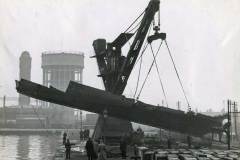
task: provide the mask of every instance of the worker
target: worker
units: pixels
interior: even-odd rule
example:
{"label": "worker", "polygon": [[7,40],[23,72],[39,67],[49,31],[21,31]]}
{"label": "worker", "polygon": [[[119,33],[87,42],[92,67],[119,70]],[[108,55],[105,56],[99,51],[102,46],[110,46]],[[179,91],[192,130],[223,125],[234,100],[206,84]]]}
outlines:
{"label": "worker", "polygon": [[65,131],[63,134],[63,145],[65,145],[67,136],[67,133]]}
{"label": "worker", "polygon": [[90,133],[89,129],[85,129],[84,132],[84,140],[88,138],[89,138]]}
{"label": "worker", "polygon": [[94,151],[93,156],[93,160],[97,160],[98,158],[98,156],[97,152],[98,154],[99,142],[94,140],[93,143]]}
{"label": "worker", "polygon": [[69,139],[68,138],[66,144],[65,142],[66,154],[66,159],[70,159],[71,145],[74,145],[72,144],[71,144]]}
{"label": "worker", "polygon": [[121,139],[120,144],[120,149],[122,157],[122,159],[126,159],[127,155],[126,157],[127,147],[126,137],[124,135]]}
{"label": "worker", "polygon": [[86,144],[85,148],[87,153],[88,159],[89,160],[93,160],[94,158],[94,146],[93,142],[91,138],[89,138],[86,143]]}
{"label": "worker", "polygon": [[191,144],[192,140],[190,136],[188,134],[187,138],[188,148],[191,148]]}
{"label": "worker", "polygon": [[107,159],[106,152],[106,147],[103,141],[103,139],[100,139],[100,141],[98,149],[98,160],[106,160]]}
{"label": "worker", "polygon": [[171,149],[172,145],[171,140],[169,137],[167,141],[168,149]]}
{"label": "worker", "polygon": [[133,147],[135,148],[133,148],[134,154],[131,158],[131,159],[138,160],[142,158],[140,157],[138,147],[136,143]]}
{"label": "worker", "polygon": [[137,144],[135,144],[134,147],[134,156],[138,156],[139,154],[139,152]]}
{"label": "worker", "polygon": [[133,150],[134,148],[134,154],[130,159],[136,160],[140,160],[141,158],[139,154],[139,151],[138,146],[139,145],[135,144]]}
{"label": "worker", "polygon": [[80,134],[79,132],[80,136],[80,141],[83,140],[84,140],[84,135],[83,130],[80,130]]}

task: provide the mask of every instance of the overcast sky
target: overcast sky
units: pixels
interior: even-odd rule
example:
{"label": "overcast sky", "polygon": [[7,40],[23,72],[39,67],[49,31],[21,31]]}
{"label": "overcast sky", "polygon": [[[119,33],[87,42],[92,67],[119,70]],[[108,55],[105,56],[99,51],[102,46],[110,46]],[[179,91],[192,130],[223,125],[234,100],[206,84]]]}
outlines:
{"label": "overcast sky", "polygon": [[[45,51],[77,51],[84,52],[85,56],[85,65],[83,79],[84,84],[103,89],[102,80],[96,76],[98,73],[96,60],[88,58],[94,54],[92,46],[93,39],[102,38],[106,38],[108,42],[113,41],[119,34],[125,30],[128,26],[145,8],[148,4],[149,0],[63,0],[0,0],[0,96],[17,96],[15,88],[14,80],[18,78],[19,57],[22,51],[26,50],[30,52],[32,59],[32,81],[42,84],[41,53]],[[240,0],[161,0],[161,31],[167,33],[167,40],[173,55],[191,105],[193,109],[204,110],[211,108],[214,110],[219,110],[223,108],[223,101],[229,98],[239,101],[240,84],[239,64],[240,60],[240,25],[239,21],[240,15]],[[176,100],[182,101],[182,109],[186,110],[186,103],[175,74],[165,46],[163,46],[157,59],[160,69],[161,76],[164,84],[167,96],[168,102],[171,108],[176,108]],[[161,104],[163,97],[160,85],[157,76],[155,67],[152,72],[142,93],[140,99],[145,102],[153,104]],[[130,78],[124,94],[131,98],[135,90],[137,77],[138,65],[136,65]],[[141,84],[152,60],[149,48],[144,56],[143,62],[144,66],[140,82]],[[155,50],[159,42],[154,43]]]}

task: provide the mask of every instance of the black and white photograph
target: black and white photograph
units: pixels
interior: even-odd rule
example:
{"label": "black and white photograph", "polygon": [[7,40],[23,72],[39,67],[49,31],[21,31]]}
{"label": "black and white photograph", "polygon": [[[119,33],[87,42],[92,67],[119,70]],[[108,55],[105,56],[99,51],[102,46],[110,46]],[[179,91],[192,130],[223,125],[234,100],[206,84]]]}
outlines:
{"label": "black and white photograph", "polygon": [[240,4],[240,0],[83,0],[0,0],[0,160],[157,160],[240,160]]}

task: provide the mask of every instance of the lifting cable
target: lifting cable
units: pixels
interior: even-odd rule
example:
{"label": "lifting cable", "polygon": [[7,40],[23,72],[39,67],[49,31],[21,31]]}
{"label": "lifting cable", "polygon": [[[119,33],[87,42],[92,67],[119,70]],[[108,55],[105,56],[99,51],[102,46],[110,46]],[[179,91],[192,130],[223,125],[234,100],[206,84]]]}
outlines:
{"label": "lifting cable", "polygon": [[163,86],[162,80],[160,76],[159,68],[157,64],[156,59],[154,56],[154,53],[151,43],[150,44],[151,52],[154,59],[153,60],[154,63],[157,71],[159,80],[160,82],[161,88],[163,92],[164,98],[166,102],[166,106],[168,107],[168,102],[166,97],[166,93]]}
{"label": "lifting cable", "polygon": [[[145,40],[143,46],[144,46],[140,55],[136,61],[134,65],[135,66],[140,60],[140,65],[138,73],[137,83],[134,94],[133,98],[135,99],[136,97],[137,92],[140,79],[141,70],[142,60],[143,55],[147,48],[149,44],[147,41],[148,40]],[[150,29],[149,29],[147,33],[147,37],[148,37],[150,33]],[[151,24],[150,28],[153,26]]]}
{"label": "lifting cable", "polygon": [[[134,32],[133,35],[137,33],[136,32],[140,29],[138,28],[137,30],[136,28],[139,26],[142,21],[142,19],[138,24],[129,31],[128,30],[129,34],[131,32],[135,29],[136,29]],[[132,38],[128,39],[127,40],[127,36],[125,34],[125,39],[126,39],[129,45],[129,47],[131,47],[131,43],[128,41]],[[124,34],[126,32],[125,30]]]}
{"label": "lifting cable", "polygon": [[[137,32],[139,28],[137,29],[136,28],[139,26],[142,21],[141,19],[140,23],[139,21],[137,25],[133,27],[130,31],[128,31],[135,23],[143,14],[144,13],[146,12],[144,10],[131,24],[124,32],[124,33],[128,32],[129,33],[133,31],[135,28],[136,30],[135,30],[133,34],[137,34],[135,33]],[[126,39],[129,45],[129,47],[131,47],[131,43],[129,42],[129,38],[128,40],[126,35],[125,34],[125,39]]]}
{"label": "lifting cable", "polygon": [[[137,92],[140,79],[141,69],[142,61],[142,57],[147,48],[149,44],[146,39],[144,42],[144,45],[142,46],[144,46],[140,55],[136,61],[134,65],[135,66],[139,61],[140,59],[140,65],[138,73],[137,83],[134,94],[133,98],[135,99],[136,98],[136,94]],[[149,29],[147,33],[147,37],[148,37],[150,33],[150,29]],[[153,26],[151,24],[150,28]]]}
{"label": "lifting cable", "polygon": [[145,12],[145,10],[131,23],[130,26],[123,32],[126,33],[133,25]]}
{"label": "lifting cable", "polygon": [[142,21],[142,20],[138,22],[136,26],[135,26],[130,30],[127,32],[129,33],[133,31],[134,29],[135,31],[132,33],[134,34],[139,30],[137,29],[136,31],[135,29],[139,26],[140,26],[140,25]]}
{"label": "lifting cable", "polygon": [[161,12],[160,7],[161,2],[159,2],[159,6],[158,15],[158,23],[159,29],[161,24],[160,21],[161,19],[160,18],[161,14],[160,16],[160,10]]}
{"label": "lifting cable", "polygon": [[144,53],[148,46],[148,43],[146,43],[138,59],[137,58],[135,65],[134,63],[134,67],[141,59]]}
{"label": "lifting cable", "polygon": [[162,40],[157,51],[155,55],[154,54],[154,59],[151,65],[145,78],[140,90],[138,94],[137,99],[138,100],[142,91],[148,77],[150,73],[154,63],[154,61],[156,58],[158,54],[160,49],[163,42]]}
{"label": "lifting cable", "polygon": [[178,78],[179,82],[181,86],[181,88],[183,92],[185,98],[188,106],[188,111],[191,111],[191,109],[188,99],[186,95],[186,93],[184,89],[183,85],[178,72],[173,58],[170,50],[168,44],[166,40],[165,39],[165,43],[167,47],[169,55],[173,64],[176,74]]}
{"label": "lifting cable", "polygon": [[[138,59],[137,59],[135,64],[137,64],[138,63],[140,59],[143,55],[149,44],[146,39],[144,42],[144,44],[145,44],[141,53]],[[148,32],[146,37],[149,37],[151,28],[154,26],[152,25],[150,25]]]}
{"label": "lifting cable", "polygon": [[140,77],[142,64],[142,55],[140,58],[140,64],[138,74],[137,82],[134,94],[133,98],[135,99],[135,98],[138,88]]}
{"label": "lifting cable", "polygon": [[134,63],[134,67],[139,61],[140,59],[140,65],[138,73],[137,84],[135,89],[133,98],[135,99],[136,97],[136,95],[138,88],[140,77],[141,71],[142,61],[142,57],[144,53],[148,46],[148,45],[147,41],[146,43],[141,53],[141,54],[138,59],[137,58],[135,65]]}

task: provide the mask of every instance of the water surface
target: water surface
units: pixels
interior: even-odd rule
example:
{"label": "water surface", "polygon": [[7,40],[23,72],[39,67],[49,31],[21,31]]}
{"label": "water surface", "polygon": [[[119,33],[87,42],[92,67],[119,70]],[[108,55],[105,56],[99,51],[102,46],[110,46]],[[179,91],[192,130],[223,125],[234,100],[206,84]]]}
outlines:
{"label": "water surface", "polygon": [[60,140],[60,136],[49,135],[51,136],[43,135],[0,135],[0,159],[3,160],[47,160],[52,159],[56,149],[56,147]]}

